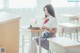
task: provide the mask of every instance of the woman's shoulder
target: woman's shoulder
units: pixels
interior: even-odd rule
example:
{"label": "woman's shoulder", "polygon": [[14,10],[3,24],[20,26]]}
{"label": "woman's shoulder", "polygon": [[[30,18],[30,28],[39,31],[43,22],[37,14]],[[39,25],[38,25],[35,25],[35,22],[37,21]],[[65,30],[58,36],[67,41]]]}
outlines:
{"label": "woman's shoulder", "polygon": [[56,19],[56,17],[50,16],[48,17],[51,19]]}
{"label": "woman's shoulder", "polygon": [[57,17],[51,17],[50,20],[52,20],[52,21],[57,19],[55,18]]}

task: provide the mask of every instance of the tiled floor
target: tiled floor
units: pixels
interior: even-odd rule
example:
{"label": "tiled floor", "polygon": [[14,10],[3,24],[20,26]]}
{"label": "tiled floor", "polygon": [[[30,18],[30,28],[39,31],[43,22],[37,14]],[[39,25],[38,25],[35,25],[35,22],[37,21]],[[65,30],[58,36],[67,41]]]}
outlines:
{"label": "tiled floor", "polygon": [[[24,45],[24,47],[23,52],[22,51],[22,31],[20,34],[19,47],[19,53],[23,53],[29,53],[29,49],[30,45],[29,38],[27,38],[31,35],[28,34],[28,36],[25,36],[25,39],[28,39],[24,42],[26,42]],[[47,53],[47,51],[43,49],[42,48],[42,53]],[[69,35],[66,36],[69,37]],[[58,38],[58,33],[57,36]],[[80,40],[80,37],[79,38]],[[74,40],[74,39],[73,38],[73,40]]]}

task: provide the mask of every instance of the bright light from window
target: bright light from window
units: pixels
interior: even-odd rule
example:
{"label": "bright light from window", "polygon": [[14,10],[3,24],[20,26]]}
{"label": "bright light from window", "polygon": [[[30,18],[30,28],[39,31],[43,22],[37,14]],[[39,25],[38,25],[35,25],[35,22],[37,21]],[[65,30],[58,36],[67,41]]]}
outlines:
{"label": "bright light from window", "polygon": [[32,8],[36,7],[36,0],[9,0],[9,8]]}
{"label": "bright light from window", "polygon": [[52,4],[55,8],[60,7],[74,7],[75,5],[75,3],[73,2],[68,2],[68,0],[52,0]]}
{"label": "bright light from window", "polygon": [[78,4],[78,7],[80,7],[80,1]]}
{"label": "bright light from window", "polygon": [[70,2],[80,2],[80,0],[67,0]]}
{"label": "bright light from window", "polygon": [[0,9],[4,8],[3,0],[0,0]]}

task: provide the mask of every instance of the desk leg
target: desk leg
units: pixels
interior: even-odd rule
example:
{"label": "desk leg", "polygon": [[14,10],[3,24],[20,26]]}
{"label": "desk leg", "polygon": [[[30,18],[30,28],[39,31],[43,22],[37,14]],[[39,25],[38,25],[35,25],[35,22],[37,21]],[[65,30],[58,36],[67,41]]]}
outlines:
{"label": "desk leg", "polygon": [[71,20],[70,19],[69,17],[69,24]]}
{"label": "desk leg", "polygon": [[59,32],[59,36],[60,38],[60,34]]}
{"label": "desk leg", "polygon": [[70,31],[70,37],[72,40],[72,33]]}
{"label": "desk leg", "polygon": [[66,38],[66,34],[65,32],[65,36]]}
{"label": "desk leg", "polygon": [[40,35],[38,31],[39,41],[39,53],[41,53],[41,44]]}
{"label": "desk leg", "polygon": [[22,35],[22,53],[24,53],[24,35]]}
{"label": "desk leg", "polygon": [[76,37],[78,42],[78,29],[76,27],[76,32],[77,36]]}
{"label": "desk leg", "polygon": [[31,53],[34,53],[33,48],[33,41],[32,36],[33,36],[31,31]]}
{"label": "desk leg", "polygon": [[65,49],[65,53],[68,53],[68,49],[66,47]]}

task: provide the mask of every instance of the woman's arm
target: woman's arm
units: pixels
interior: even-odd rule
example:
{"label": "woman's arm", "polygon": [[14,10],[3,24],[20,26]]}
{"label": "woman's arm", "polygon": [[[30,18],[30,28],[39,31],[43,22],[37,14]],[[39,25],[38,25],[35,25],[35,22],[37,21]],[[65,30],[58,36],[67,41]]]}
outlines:
{"label": "woman's arm", "polygon": [[50,32],[55,34],[57,32],[57,28],[53,28],[51,29],[44,26],[43,28],[49,31]]}
{"label": "woman's arm", "polygon": [[57,28],[53,28],[51,29],[47,28],[48,31],[52,33],[56,34],[57,30]]}

